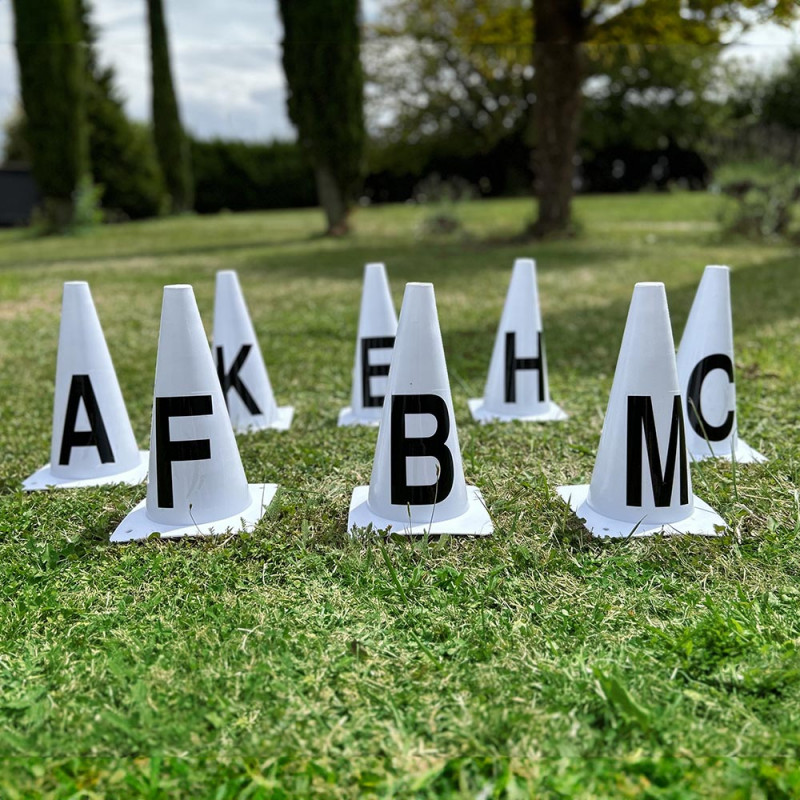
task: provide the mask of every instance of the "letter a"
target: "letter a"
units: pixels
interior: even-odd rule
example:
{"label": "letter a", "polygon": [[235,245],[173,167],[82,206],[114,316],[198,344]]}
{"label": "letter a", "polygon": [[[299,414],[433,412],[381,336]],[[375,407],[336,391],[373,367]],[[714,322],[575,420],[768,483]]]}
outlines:
{"label": "letter a", "polygon": [[[71,382],[59,459],[59,465],[68,466],[73,447],[96,447],[102,463],[114,462],[114,456],[89,375],[74,375]],[[90,429],[86,431],[76,431],[76,424],[81,400],[83,402]]]}
{"label": "letter a", "polygon": [[22,487],[28,491],[55,488],[74,488],[118,484],[136,485],[146,478],[149,460],[147,451],[140,451],[129,420],[121,391],[88,284],[82,280],[64,283],[53,409],[50,462],[25,480]]}

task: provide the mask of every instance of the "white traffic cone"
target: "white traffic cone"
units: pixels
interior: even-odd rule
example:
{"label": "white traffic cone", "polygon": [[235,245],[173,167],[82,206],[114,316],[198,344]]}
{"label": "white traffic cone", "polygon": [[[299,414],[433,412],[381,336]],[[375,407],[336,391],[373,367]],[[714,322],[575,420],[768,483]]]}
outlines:
{"label": "white traffic cone", "polygon": [[397,319],[384,264],[380,263],[370,263],[365,266],[352,382],[351,405],[340,412],[338,419],[338,426],[360,425],[378,426],[381,418],[386,382],[397,329]]}
{"label": "white traffic cone", "polygon": [[275,484],[247,484],[232,428],[191,285],[172,285],[164,288],[154,393],[148,496],[128,514],[110,538],[113,543],[145,538],[155,531],[163,537],[179,537],[244,531],[255,525],[273,498],[277,488]]}
{"label": "white traffic cone", "polygon": [[453,407],[435,301],[433,285],[429,283],[408,283],[405,290],[376,448],[370,485],[356,488],[352,496],[347,530],[371,527],[380,530],[390,528],[396,533],[409,535],[440,534],[484,536],[492,533],[492,523],[479,490],[465,483]]}
{"label": "white traffic cone", "polygon": [[214,312],[213,351],[218,373],[234,430],[239,434],[266,429],[288,430],[292,421],[294,410],[291,406],[277,407],[264,360],[235,270],[217,271]]}
{"label": "white traffic cone", "polygon": [[535,260],[531,259],[516,259],[493,351],[483,398],[475,398],[468,401],[473,418],[484,423],[495,421],[559,421],[568,418],[563,410],[550,400],[546,360],[538,295]]}
{"label": "white traffic cone", "polygon": [[637,283],[634,290],[590,485],[558,487],[558,493],[585,522],[587,529],[599,537],[618,537],[651,535],[658,532],[714,535],[725,523],[709,506],[693,494],[686,446],[682,402],[677,375],[674,347],[664,283]]}
{"label": "white traffic cone", "polygon": [[51,451],[51,462],[25,480],[22,487],[27,491],[51,488],[74,488],[122,483],[134,485],[142,482],[147,475],[148,453],[138,449],[113,365],[103,334],[88,284],[82,281],[64,283],[56,374]]}
{"label": "white traffic cone", "polygon": [[714,266],[705,267],[686,325],[677,356],[679,384],[683,393],[688,452],[693,460],[719,457],[743,463],[766,461],[764,457],[737,437],[736,391],[734,380],[733,335],[730,294],[730,272],[728,266]]}

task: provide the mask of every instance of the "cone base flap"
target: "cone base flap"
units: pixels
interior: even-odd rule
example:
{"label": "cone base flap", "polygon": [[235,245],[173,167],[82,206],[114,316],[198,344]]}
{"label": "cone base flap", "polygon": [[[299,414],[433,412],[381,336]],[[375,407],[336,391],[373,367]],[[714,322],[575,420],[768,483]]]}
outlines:
{"label": "cone base flap", "polygon": [[380,426],[380,417],[374,419],[361,417],[357,413],[353,411],[352,407],[346,407],[340,411],[337,423],[337,427],[358,426],[364,426],[376,428]]}
{"label": "cone base flap", "polygon": [[689,453],[691,459],[695,462],[712,459],[722,459],[742,464],[749,463],[766,463],[768,459],[760,453],[751,447],[741,439],[737,439],[736,449],[734,453],[717,453],[711,452],[712,444],[704,453]]}
{"label": "cone base flap", "polygon": [[139,451],[139,464],[133,469],[109,475],[80,479],[59,477],[52,474],[51,467],[49,463],[34,473],[25,480],[22,485],[25,491],[37,491],[55,489],[85,488],[118,484],[137,485],[145,481],[149,467],[149,450]]}
{"label": "cone base flap", "polygon": [[690,534],[713,537],[722,535],[722,529],[726,528],[725,522],[710,506],[695,495],[693,496],[694,510],[691,516],[677,522],[652,524],[644,522],[637,524],[610,518],[600,514],[586,503],[590,484],[583,485],[561,486],[557,487],[557,493],[572,509],[578,517],[584,521],[584,526],[595,536],[602,538],[630,538],[649,537],[657,534],[670,535]]}
{"label": "cone base flap", "polygon": [[380,517],[370,510],[368,503],[369,486],[359,486],[353,491],[348,519],[347,530],[352,534],[354,528],[361,529],[370,526],[376,531],[382,531],[390,528],[392,534],[407,536],[440,535],[465,536],[490,536],[493,532],[493,525],[481,493],[477,487],[467,485],[468,510],[463,514],[450,519],[425,523],[400,522]]}
{"label": "cone base flap", "polygon": [[146,499],[141,502],[123,519],[110,538],[111,543],[119,543],[149,538],[155,532],[159,533],[161,538],[179,538],[197,536],[208,536],[240,533],[252,530],[264,514],[272,501],[278,488],[277,484],[249,484],[251,502],[249,506],[239,513],[227,518],[206,523],[183,526],[167,525],[155,522],[148,517],[146,511]]}
{"label": "cone base flap", "polygon": [[287,406],[283,407],[277,407],[274,419],[268,421],[263,415],[254,417],[245,423],[240,423],[234,426],[234,429],[237,434],[246,434],[269,429],[285,431],[289,430],[293,420],[294,412],[294,406]]}
{"label": "cone base flap", "polygon": [[510,415],[493,412],[485,408],[483,398],[475,398],[467,400],[473,419],[483,424],[495,422],[510,422],[515,421],[536,422],[565,421],[569,416],[556,404],[550,401],[542,413],[531,415]]}

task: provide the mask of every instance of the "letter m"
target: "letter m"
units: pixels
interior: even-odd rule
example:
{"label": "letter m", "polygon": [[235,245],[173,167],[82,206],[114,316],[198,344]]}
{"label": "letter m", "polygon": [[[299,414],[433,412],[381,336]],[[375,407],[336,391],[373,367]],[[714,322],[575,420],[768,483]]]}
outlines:
{"label": "letter m", "polygon": [[673,491],[676,467],[680,470],[680,505],[688,504],[688,461],[681,398],[676,394],[673,403],[667,454],[663,472],[661,468],[662,462],[656,430],[652,400],[651,396],[629,396],[627,406],[627,448],[626,505],[634,507],[642,507],[642,486],[644,477],[642,448],[646,448],[649,471],[655,506],[665,507],[670,505]]}

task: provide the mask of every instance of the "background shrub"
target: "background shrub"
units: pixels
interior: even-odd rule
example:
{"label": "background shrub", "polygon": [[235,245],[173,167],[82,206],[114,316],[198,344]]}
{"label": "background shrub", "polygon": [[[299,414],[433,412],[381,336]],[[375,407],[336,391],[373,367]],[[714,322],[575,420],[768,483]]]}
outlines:
{"label": "background shrub", "polygon": [[259,144],[215,139],[211,141],[191,140],[191,152],[195,181],[195,210],[200,213],[214,213],[225,209],[233,211],[314,206],[318,203],[313,172],[296,143],[278,142]]}

